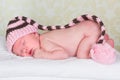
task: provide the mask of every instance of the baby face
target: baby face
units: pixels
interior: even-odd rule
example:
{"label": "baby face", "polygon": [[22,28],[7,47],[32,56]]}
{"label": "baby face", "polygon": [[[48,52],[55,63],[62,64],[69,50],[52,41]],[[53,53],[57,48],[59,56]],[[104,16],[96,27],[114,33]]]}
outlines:
{"label": "baby face", "polygon": [[40,47],[39,34],[37,33],[33,33],[26,35],[17,40],[13,46],[13,50],[12,48],[13,52],[14,53],[19,56],[32,56],[35,49],[41,48]]}

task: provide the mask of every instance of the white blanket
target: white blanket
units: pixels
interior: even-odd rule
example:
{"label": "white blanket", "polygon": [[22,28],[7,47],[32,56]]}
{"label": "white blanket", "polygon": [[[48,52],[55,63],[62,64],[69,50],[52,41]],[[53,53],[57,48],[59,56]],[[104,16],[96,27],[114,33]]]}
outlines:
{"label": "white blanket", "polygon": [[97,63],[90,59],[78,59],[74,57],[68,59],[62,60],[54,60],[38,59],[34,59],[30,57],[20,57],[16,56],[11,53],[10,53],[6,50],[5,43],[5,39],[2,37],[0,37],[0,80],[120,80],[120,56],[118,51],[117,54],[117,61],[113,64],[109,65],[105,65]]}

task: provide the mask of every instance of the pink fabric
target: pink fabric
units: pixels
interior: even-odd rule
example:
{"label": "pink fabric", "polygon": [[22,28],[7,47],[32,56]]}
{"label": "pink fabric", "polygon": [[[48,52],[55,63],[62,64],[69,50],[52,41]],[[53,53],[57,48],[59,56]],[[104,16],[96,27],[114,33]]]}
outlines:
{"label": "pink fabric", "polygon": [[74,26],[76,24],[72,22],[71,23],[70,21],[69,26]]}
{"label": "pink fabric", "polygon": [[109,44],[105,43],[103,44],[97,44],[93,45],[93,46],[90,52],[91,57],[94,61],[104,64],[111,64],[115,62],[116,58],[114,47],[113,49]]}
{"label": "pink fabric", "polygon": [[9,26],[6,28],[10,29],[8,28],[13,28],[17,25],[23,24],[25,22],[23,21],[18,21],[18,22],[8,25]]}

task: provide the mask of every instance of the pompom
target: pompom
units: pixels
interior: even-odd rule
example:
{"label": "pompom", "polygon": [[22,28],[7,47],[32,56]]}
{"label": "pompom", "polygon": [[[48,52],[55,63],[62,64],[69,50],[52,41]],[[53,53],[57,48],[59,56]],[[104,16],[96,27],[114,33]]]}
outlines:
{"label": "pompom", "polygon": [[90,51],[90,55],[93,60],[99,63],[106,64],[111,64],[115,62],[116,58],[115,49],[110,46],[109,44],[105,43],[103,44],[97,44],[93,45],[92,49]]}

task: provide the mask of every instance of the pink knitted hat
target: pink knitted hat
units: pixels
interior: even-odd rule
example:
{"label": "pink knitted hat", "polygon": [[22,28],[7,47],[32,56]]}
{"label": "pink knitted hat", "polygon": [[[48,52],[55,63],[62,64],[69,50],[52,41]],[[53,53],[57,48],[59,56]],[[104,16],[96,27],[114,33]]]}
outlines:
{"label": "pink knitted hat", "polygon": [[16,41],[17,40],[23,36],[29,34],[29,33],[38,32],[38,29],[36,25],[38,24],[34,24],[35,22],[34,21],[29,19],[30,18],[22,17],[16,17],[8,23],[8,25],[6,33],[6,42],[8,51],[12,52],[12,48],[14,44]]}

